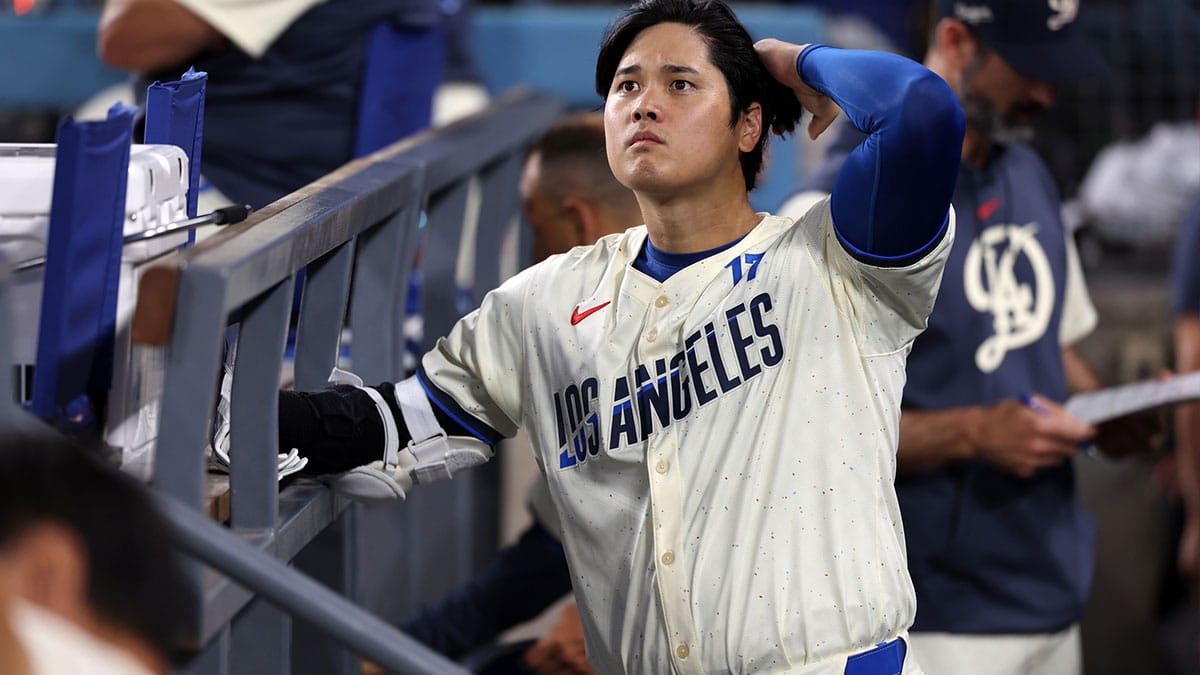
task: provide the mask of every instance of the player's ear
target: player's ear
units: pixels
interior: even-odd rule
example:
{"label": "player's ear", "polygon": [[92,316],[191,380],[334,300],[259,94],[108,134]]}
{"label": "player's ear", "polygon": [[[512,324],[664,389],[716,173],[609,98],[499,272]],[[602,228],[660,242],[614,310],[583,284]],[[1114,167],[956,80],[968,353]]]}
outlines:
{"label": "player's ear", "polygon": [[744,153],[752,151],[757,144],[760,136],[763,132],[762,119],[762,107],[757,101],[749,105],[747,109],[740,117],[736,130],[739,150]]}
{"label": "player's ear", "polygon": [[934,43],[942,59],[949,68],[955,72],[961,73],[975,57],[979,47],[976,37],[962,21],[947,17],[939,21],[934,30]]}
{"label": "player's ear", "polygon": [[599,214],[593,206],[584,200],[572,196],[564,201],[563,206],[572,227],[576,245],[581,245],[585,246],[593,244],[603,234],[600,230],[600,221]]}

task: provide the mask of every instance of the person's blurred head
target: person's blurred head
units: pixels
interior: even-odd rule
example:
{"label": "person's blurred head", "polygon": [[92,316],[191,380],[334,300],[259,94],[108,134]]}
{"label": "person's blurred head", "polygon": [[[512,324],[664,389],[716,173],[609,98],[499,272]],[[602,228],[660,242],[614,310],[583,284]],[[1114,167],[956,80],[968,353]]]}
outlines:
{"label": "person's blurred head", "polygon": [[595,72],[595,89],[605,100],[605,118],[609,159],[614,175],[633,190],[669,193],[714,173],[727,171],[731,156],[747,191],[753,189],[760,171],[769,130],[792,131],[802,110],[793,93],[769,75],[755,51],[749,34],[721,0],[639,0],[610,27],[601,44]]}
{"label": "person's blurred head", "polygon": [[118,646],[154,670],[163,670],[178,642],[182,625],[177,599],[186,588],[179,563],[169,544],[165,524],[143,486],[84,451],[55,436],[5,435],[0,438],[0,570],[14,596],[72,623],[103,642]]}
{"label": "person's blurred head", "polygon": [[1029,139],[1033,124],[1043,111],[1055,104],[1057,84],[1105,74],[1108,69],[1103,59],[1077,32],[1079,0],[934,0],[935,16],[940,17],[932,30],[926,64],[949,82],[959,96],[970,127],[986,136],[1000,141]]}
{"label": "person's blurred head", "polygon": [[564,252],[575,246],[590,245],[602,236],[619,232],[642,223],[639,206],[633,193],[617,181],[609,167],[606,154],[603,116],[599,113],[582,113],[564,117],[535,141],[530,148],[524,165],[520,186],[525,218],[534,229],[533,262],[538,262],[553,254]]}

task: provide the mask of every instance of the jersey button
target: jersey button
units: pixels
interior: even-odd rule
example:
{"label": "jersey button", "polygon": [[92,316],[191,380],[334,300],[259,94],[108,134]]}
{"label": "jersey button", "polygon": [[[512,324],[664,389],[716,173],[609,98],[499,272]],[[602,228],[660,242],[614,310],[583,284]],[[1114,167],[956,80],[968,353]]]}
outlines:
{"label": "jersey button", "polygon": [[660,474],[664,474],[668,472],[669,466],[668,462],[664,460],[659,460],[656,465],[655,470]]}
{"label": "jersey button", "polygon": [[673,564],[675,557],[672,551],[667,551],[661,556],[661,560],[664,565],[669,565]]}
{"label": "jersey button", "polygon": [[665,307],[669,302],[668,296],[659,296],[655,301],[655,307],[660,308]]}
{"label": "jersey button", "polygon": [[687,644],[679,644],[676,649],[676,654],[679,659],[686,659],[690,652],[689,648]]}
{"label": "jersey button", "polygon": [[646,341],[653,342],[656,338],[658,333],[656,328],[651,328],[646,334]]}

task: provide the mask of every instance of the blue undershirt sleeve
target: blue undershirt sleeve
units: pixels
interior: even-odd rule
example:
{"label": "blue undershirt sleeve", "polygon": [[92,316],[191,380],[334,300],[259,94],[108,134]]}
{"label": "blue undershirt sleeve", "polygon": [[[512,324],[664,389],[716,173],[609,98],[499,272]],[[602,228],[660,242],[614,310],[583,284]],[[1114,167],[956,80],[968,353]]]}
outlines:
{"label": "blue undershirt sleeve", "polygon": [[877,266],[903,266],[919,260],[941,240],[946,228],[949,207],[958,174],[965,121],[958,99],[944,80],[921,65],[906,58],[882,52],[836,49],[819,44],[806,48],[797,59],[797,70],[805,83],[836,101],[853,125],[869,137],[850,153],[834,184],[831,201],[832,220],[839,239],[851,256]]}

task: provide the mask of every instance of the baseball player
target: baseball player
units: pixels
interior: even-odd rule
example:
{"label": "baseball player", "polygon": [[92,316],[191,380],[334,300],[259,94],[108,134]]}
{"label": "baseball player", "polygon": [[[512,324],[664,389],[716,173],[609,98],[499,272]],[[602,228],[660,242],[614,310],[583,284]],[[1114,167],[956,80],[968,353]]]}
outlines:
{"label": "baseball player", "polygon": [[[281,444],[301,449],[312,471],[338,473],[337,485],[354,494],[402,497],[412,484],[440,479],[489,458],[493,443],[527,427],[559,515],[591,665],[601,673],[791,672],[841,674],[920,673],[903,642],[915,608],[893,483],[900,396],[909,346],[926,325],[955,228],[950,204],[964,129],[962,110],[943,80],[901,56],[763,41],[756,45],[720,0],[642,0],[613,24],[600,47],[595,87],[604,100],[608,160],[618,180],[635,192],[646,224],[542,262],[502,284],[425,356],[417,375],[394,385],[281,394]],[[841,108],[871,139],[846,162],[835,191],[798,221],[753,212],[747,198],[759,171],[768,132],[790,130],[802,105],[813,113],[808,134],[819,135]]]}

